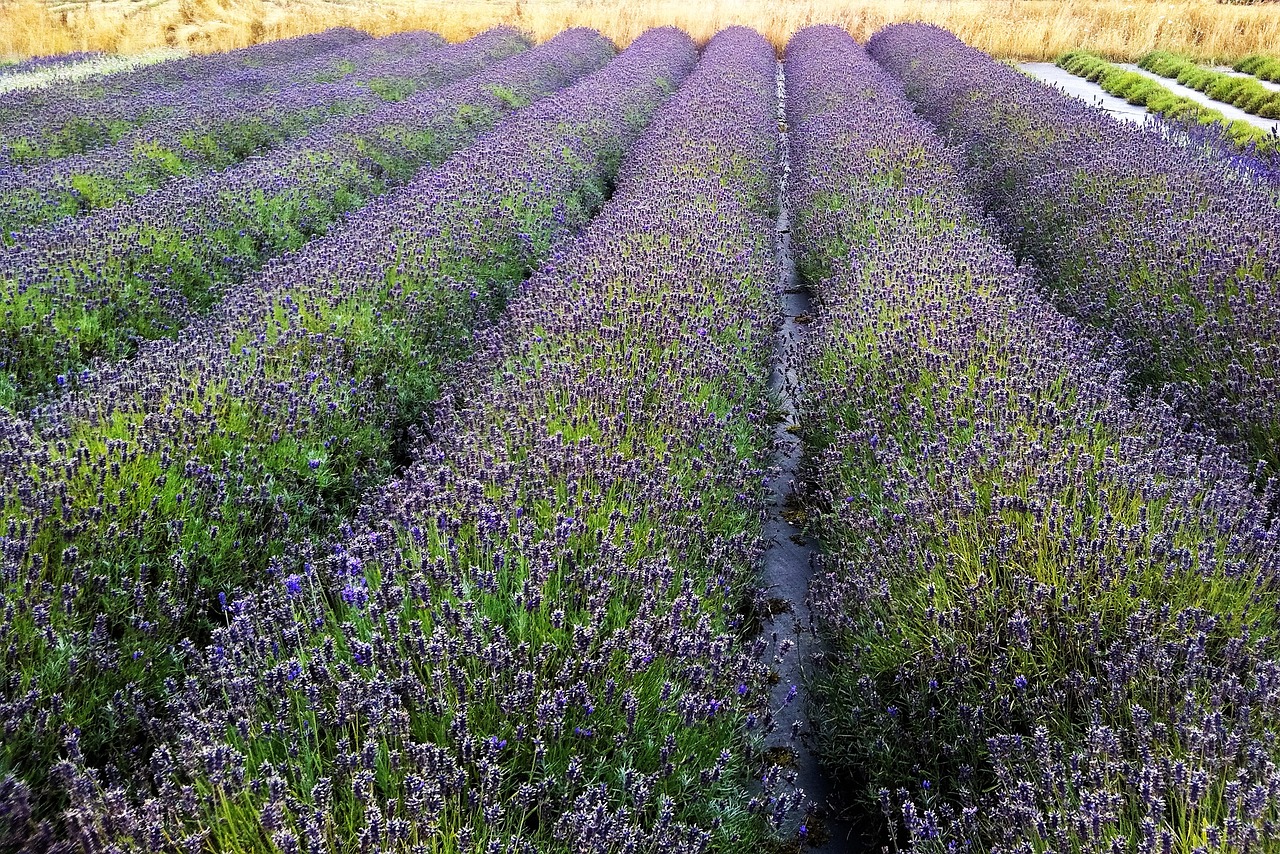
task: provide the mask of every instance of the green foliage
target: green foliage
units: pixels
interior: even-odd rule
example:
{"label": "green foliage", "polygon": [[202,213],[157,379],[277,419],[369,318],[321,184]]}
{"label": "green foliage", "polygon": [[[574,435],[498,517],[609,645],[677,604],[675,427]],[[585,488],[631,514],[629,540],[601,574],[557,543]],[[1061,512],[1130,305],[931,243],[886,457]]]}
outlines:
{"label": "green foliage", "polygon": [[1280,58],[1261,54],[1252,54],[1235,63],[1234,70],[1249,74],[1264,80],[1275,82],[1280,82]]}
{"label": "green foliage", "polygon": [[498,85],[487,86],[487,91],[496,98],[509,109],[516,109],[525,106],[529,101],[528,97],[523,96],[509,88]]}
{"label": "green foliage", "polygon": [[16,379],[12,374],[0,373],[0,409],[7,410],[12,410],[17,400],[17,390]]}
{"label": "green foliage", "polygon": [[123,195],[118,191],[116,182],[96,176],[83,174],[74,176],[70,179],[71,188],[77,196],[81,210],[89,210],[108,206],[120,200]]}
{"label": "green foliage", "polygon": [[89,116],[73,118],[59,128],[32,136],[6,138],[0,141],[0,151],[5,151],[14,162],[20,165],[29,166],[40,162],[83,152],[115,142],[136,126],[154,120],[155,114],[148,113],[131,122],[116,120],[101,121]]}
{"label": "green foliage", "polygon": [[412,80],[392,77],[383,77],[370,80],[367,85],[370,90],[382,100],[390,102],[397,102],[403,100],[416,91],[418,87]]}
{"label": "green foliage", "polygon": [[1144,56],[1138,63],[1140,67],[1165,77],[1176,79],[1180,84],[1204,93],[1215,100],[1230,104],[1246,112],[1266,118],[1280,118],[1280,93],[1262,85],[1255,79],[1228,74],[1204,67],[1188,59],[1163,51],[1154,51]]}
{"label": "green foliage", "polygon": [[155,171],[165,175],[174,176],[187,173],[189,165],[180,152],[154,142],[147,142],[139,145],[135,150],[135,154],[139,161],[146,169]]}
{"label": "green foliage", "polygon": [[356,68],[355,63],[348,59],[343,59],[336,62],[328,69],[315,75],[313,81],[320,83],[328,83],[335,82],[352,73]]}
{"label": "green foliage", "polygon": [[1242,121],[1230,121],[1221,113],[1191,99],[1179,96],[1157,82],[1140,73],[1122,69],[1102,58],[1086,51],[1071,51],[1057,59],[1057,65],[1072,73],[1099,84],[1104,90],[1133,104],[1173,119],[1192,119],[1203,124],[1222,124],[1229,138],[1237,145],[1243,147],[1251,145],[1264,152],[1275,151],[1277,147],[1276,137],[1263,129]]}

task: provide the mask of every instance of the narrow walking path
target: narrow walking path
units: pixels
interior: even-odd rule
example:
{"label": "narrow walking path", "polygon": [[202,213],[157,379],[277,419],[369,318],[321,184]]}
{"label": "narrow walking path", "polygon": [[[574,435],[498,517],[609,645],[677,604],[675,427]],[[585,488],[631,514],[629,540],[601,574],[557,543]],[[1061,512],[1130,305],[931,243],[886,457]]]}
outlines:
{"label": "narrow walking path", "polygon": [[1052,63],[1044,62],[1024,62],[1017,65],[1022,71],[1061,90],[1067,94],[1085,101],[1119,119],[1141,124],[1147,121],[1150,114],[1144,107],[1130,104],[1123,99],[1108,93],[1099,85],[1072,74]]}
{"label": "narrow walking path", "polygon": [[1280,133],[1280,120],[1264,118],[1247,112],[1224,102],[1213,99],[1204,93],[1181,84],[1175,80],[1162,76],[1131,63],[1116,63],[1119,68],[1143,75],[1154,81],[1159,83],[1178,95],[1189,99],[1222,113],[1227,119],[1245,122],[1273,133]]}
{"label": "narrow walking path", "polygon": [[807,682],[819,645],[808,602],[814,548],[790,519],[789,506],[802,456],[802,443],[792,430],[796,424],[795,396],[798,389],[793,357],[803,340],[811,306],[809,295],[800,287],[791,245],[787,196],[789,177],[789,154],[785,120],[785,78],[781,61],[778,66],[779,127],[782,139],[780,150],[780,195],[777,235],[778,259],[785,314],[775,342],[774,366],[769,382],[781,403],[783,417],[774,428],[774,457],[764,533],[769,546],[763,557],[763,582],[768,590],[770,606],[761,631],[770,643],[771,664],[779,676],[772,695],[776,727],[767,740],[767,747],[777,755],[791,753],[785,763],[795,772],[795,785],[804,791],[809,809],[796,830],[809,852],[845,852],[862,848],[860,841],[851,839],[848,826],[833,817],[833,792],[807,743]]}

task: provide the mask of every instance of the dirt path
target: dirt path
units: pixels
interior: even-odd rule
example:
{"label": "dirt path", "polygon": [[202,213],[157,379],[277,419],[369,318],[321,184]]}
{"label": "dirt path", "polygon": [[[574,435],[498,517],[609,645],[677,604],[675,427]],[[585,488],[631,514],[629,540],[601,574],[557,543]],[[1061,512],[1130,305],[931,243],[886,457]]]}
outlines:
{"label": "dirt path", "polygon": [[797,479],[804,447],[795,433],[797,378],[794,368],[796,351],[803,341],[811,307],[810,296],[799,284],[791,243],[787,197],[789,162],[785,120],[785,80],[780,62],[778,73],[779,125],[782,132],[780,194],[780,208],[777,223],[777,247],[784,315],[775,343],[775,361],[769,384],[781,402],[783,418],[774,428],[774,453],[765,536],[770,545],[763,558],[763,583],[768,589],[771,614],[763,624],[764,637],[770,641],[771,662],[779,677],[772,694],[777,727],[768,738],[768,748],[776,754],[791,753],[787,762],[795,774],[795,784],[805,792],[810,809],[796,829],[809,852],[844,852],[864,849],[862,841],[851,837],[848,826],[832,818],[833,790],[819,769],[817,759],[805,741],[808,732],[806,683],[820,647],[807,600],[814,548],[793,520],[789,500]]}

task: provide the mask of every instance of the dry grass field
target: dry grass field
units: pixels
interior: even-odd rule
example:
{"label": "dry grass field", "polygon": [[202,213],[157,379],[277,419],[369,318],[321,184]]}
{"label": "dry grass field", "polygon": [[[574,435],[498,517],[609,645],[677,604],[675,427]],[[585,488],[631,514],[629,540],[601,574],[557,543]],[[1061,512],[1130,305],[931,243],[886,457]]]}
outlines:
{"label": "dry grass field", "polygon": [[1206,59],[1226,60],[1253,52],[1280,53],[1280,5],[1232,5],[1203,0],[1158,3],[1153,0],[792,0],[380,0],[86,0],[0,0],[0,54],[19,56],[95,49],[130,53],[163,45],[199,51],[223,50],[348,24],[378,34],[410,29],[431,29],[458,40],[498,23],[515,24],[543,39],[571,25],[591,25],[623,45],[652,25],[677,24],[701,41],[728,24],[749,24],[780,45],[795,31],[812,23],[837,23],[861,40],[887,22],[910,20],[930,21],[950,28],[967,42],[1000,57],[1045,60],[1073,48],[1088,48],[1113,58],[1131,58],[1157,47]]}

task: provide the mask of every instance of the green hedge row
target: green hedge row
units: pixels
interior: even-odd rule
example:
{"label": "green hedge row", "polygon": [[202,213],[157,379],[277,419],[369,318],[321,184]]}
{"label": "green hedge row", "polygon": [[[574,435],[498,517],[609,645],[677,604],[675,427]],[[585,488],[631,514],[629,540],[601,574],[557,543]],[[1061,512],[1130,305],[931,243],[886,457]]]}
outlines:
{"label": "green hedge row", "polygon": [[1142,68],[1165,77],[1175,79],[1181,84],[1205,93],[1215,100],[1230,104],[1246,112],[1266,118],[1280,118],[1280,92],[1264,86],[1255,79],[1225,73],[1204,67],[1189,59],[1163,51],[1154,51],[1143,56],[1137,64]]}
{"label": "green hedge row", "polygon": [[1246,122],[1228,119],[1220,112],[1207,107],[1193,100],[1177,95],[1159,83],[1140,73],[1122,69],[1104,59],[1086,51],[1071,51],[1057,59],[1057,65],[1071,73],[1097,83],[1108,93],[1171,119],[1190,119],[1203,124],[1223,124],[1225,133],[1236,145],[1243,147],[1254,145],[1260,151],[1276,151],[1276,138],[1262,129]]}

